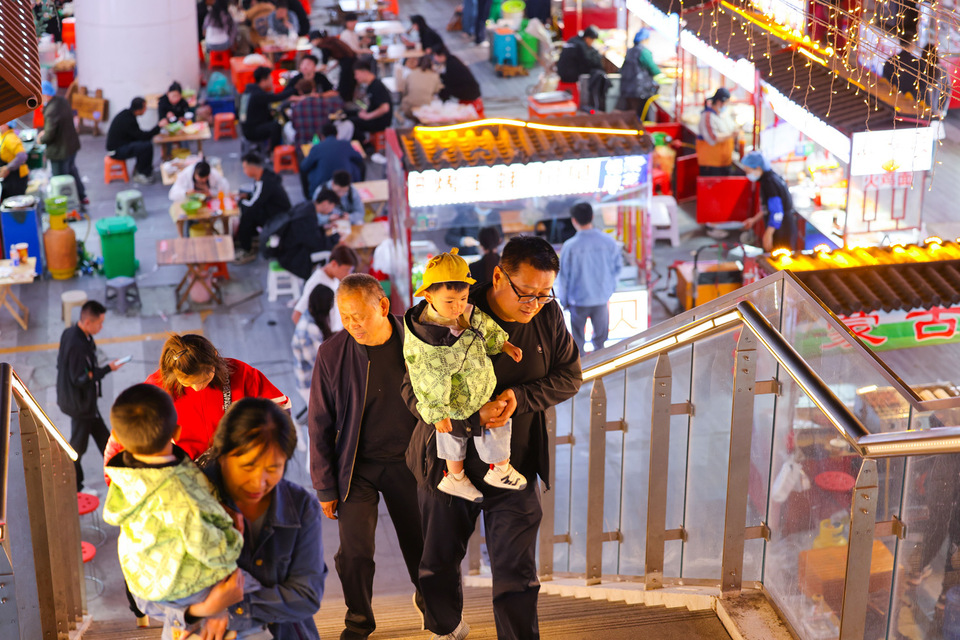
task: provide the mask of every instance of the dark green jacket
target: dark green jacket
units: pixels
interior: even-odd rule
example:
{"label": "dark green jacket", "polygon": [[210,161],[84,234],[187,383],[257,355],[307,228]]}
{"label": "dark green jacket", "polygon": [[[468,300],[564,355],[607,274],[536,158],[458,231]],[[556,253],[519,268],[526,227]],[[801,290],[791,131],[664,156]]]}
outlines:
{"label": "dark green jacket", "polygon": [[74,124],[72,108],[65,98],[56,96],[51,98],[44,108],[44,125],[42,142],[46,145],[46,158],[51,161],[62,162],[75,155],[80,149],[80,140]]}

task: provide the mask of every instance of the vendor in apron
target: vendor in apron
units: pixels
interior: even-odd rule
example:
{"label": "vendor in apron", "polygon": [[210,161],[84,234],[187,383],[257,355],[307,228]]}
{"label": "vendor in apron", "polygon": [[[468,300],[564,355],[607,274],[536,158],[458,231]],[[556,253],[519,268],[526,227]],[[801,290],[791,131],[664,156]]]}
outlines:
{"label": "vendor in apron", "polygon": [[0,189],[0,202],[10,197],[26,194],[29,169],[27,165],[27,153],[21,141],[13,129],[14,121],[0,124]]}
{"label": "vendor in apron", "polygon": [[[759,183],[761,194],[761,202],[767,213],[766,227],[762,239],[762,247],[767,254],[778,248],[785,248],[791,251],[797,251],[803,248],[797,246],[799,242],[797,231],[797,216],[787,184],[782,177],[772,171],[770,164],[759,151],[751,151],[742,158],[741,162],[748,180]],[[744,222],[745,228],[749,229],[764,215],[762,211]]]}
{"label": "vendor in apron", "polygon": [[720,177],[731,175],[733,153],[737,131],[737,124],[726,116],[725,107],[732,96],[727,89],[720,87],[711,98],[706,99],[701,115],[696,143],[697,159],[701,176]]}

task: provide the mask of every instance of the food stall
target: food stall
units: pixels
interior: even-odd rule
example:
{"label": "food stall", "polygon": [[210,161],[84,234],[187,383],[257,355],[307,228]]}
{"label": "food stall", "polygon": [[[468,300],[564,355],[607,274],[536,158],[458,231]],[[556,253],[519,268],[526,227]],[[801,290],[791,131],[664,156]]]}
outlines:
{"label": "food stall", "polygon": [[650,136],[638,129],[635,116],[627,112],[551,119],[549,123],[491,119],[450,126],[387,130],[387,173],[389,185],[390,263],[389,274],[395,311],[412,305],[412,284],[431,255],[457,246],[468,261],[479,258],[479,251],[467,239],[482,226],[499,226],[505,239],[515,235],[537,233],[558,247],[572,232],[568,212],[573,203],[586,199],[595,205],[595,225],[621,239],[638,268],[634,282],[621,287],[634,293],[621,303],[642,309],[636,322],[647,323],[646,274],[650,265],[650,235],[648,205],[651,192],[649,162],[653,146]]}

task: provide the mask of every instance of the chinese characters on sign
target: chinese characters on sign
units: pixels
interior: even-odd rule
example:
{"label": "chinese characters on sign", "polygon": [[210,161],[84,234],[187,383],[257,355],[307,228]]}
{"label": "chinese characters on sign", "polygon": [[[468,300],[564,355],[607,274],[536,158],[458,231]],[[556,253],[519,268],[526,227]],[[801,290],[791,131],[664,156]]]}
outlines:
{"label": "chinese characters on sign", "polygon": [[[957,316],[960,316],[960,307],[933,307],[929,309],[919,309],[911,311],[875,312],[868,313],[858,312],[849,316],[840,316],[841,321],[867,346],[876,350],[883,350],[905,348],[950,342],[960,342],[960,335]],[[823,349],[850,348],[847,340],[836,331],[830,331],[830,335]]]}
{"label": "chinese characters on sign", "polygon": [[901,172],[926,171],[932,169],[934,146],[936,135],[933,127],[907,127],[902,129],[882,131],[859,132],[853,134],[850,169],[851,176]]}
{"label": "chinese characters on sign", "polygon": [[468,167],[410,172],[408,179],[409,206],[414,207],[476,202],[504,201],[538,196],[586,194],[600,192],[615,194],[625,189],[645,183],[647,179],[647,158],[643,156],[624,156],[611,158],[590,158],[522,164]]}

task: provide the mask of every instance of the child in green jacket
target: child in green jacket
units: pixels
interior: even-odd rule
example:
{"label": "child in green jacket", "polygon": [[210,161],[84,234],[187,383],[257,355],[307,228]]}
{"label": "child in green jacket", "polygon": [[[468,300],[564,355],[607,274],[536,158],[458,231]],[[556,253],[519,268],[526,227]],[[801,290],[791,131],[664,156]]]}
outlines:
{"label": "child in green jacket", "polygon": [[[446,460],[447,470],[437,488],[443,492],[478,503],[484,497],[463,472],[468,438],[452,435],[451,419],[466,420],[490,400],[496,386],[496,376],[489,356],[504,352],[519,363],[523,352],[508,341],[508,335],[490,316],[468,303],[469,285],[476,282],[469,275],[469,266],[454,247],[450,253],[439,254],[429,261],[423,276],[423,284],[414,295],[424,295],[425,301],[408,311],[403,351],[421,419],[435,425],[438,457]],[[527,479],[510,465],[511,420],[503,427],[487,429],[473,439],[479,458],[491,465],[483,480],[488,484],[504,489],[523,490]]]}
{"label": "child in green jacket", "polygon": [[[182,449],[172,444],[179,431],[176,413],[171,397],[160,388],[149,384],[137,384],[121,392],[111,409],[112,433],[125,449],[112,458],[104,469],[111,483],[104,504],[103,521],[121,528],[118,540],[118,553],[123,574],[130,591],[138,601],[201,605],[215,586],[224,581],[219,591],[253,592],[261,587],[249,574],[234,575],[243,543],[243,534],[234,527],[234,520],[215,497],[212,484]],[[271,638],[263,626],[237,633],[229,632],[229,637],[252,638]],[[195,616],[223,615],[220,610]],[[164,638],[172,635],[164,628]]]}

